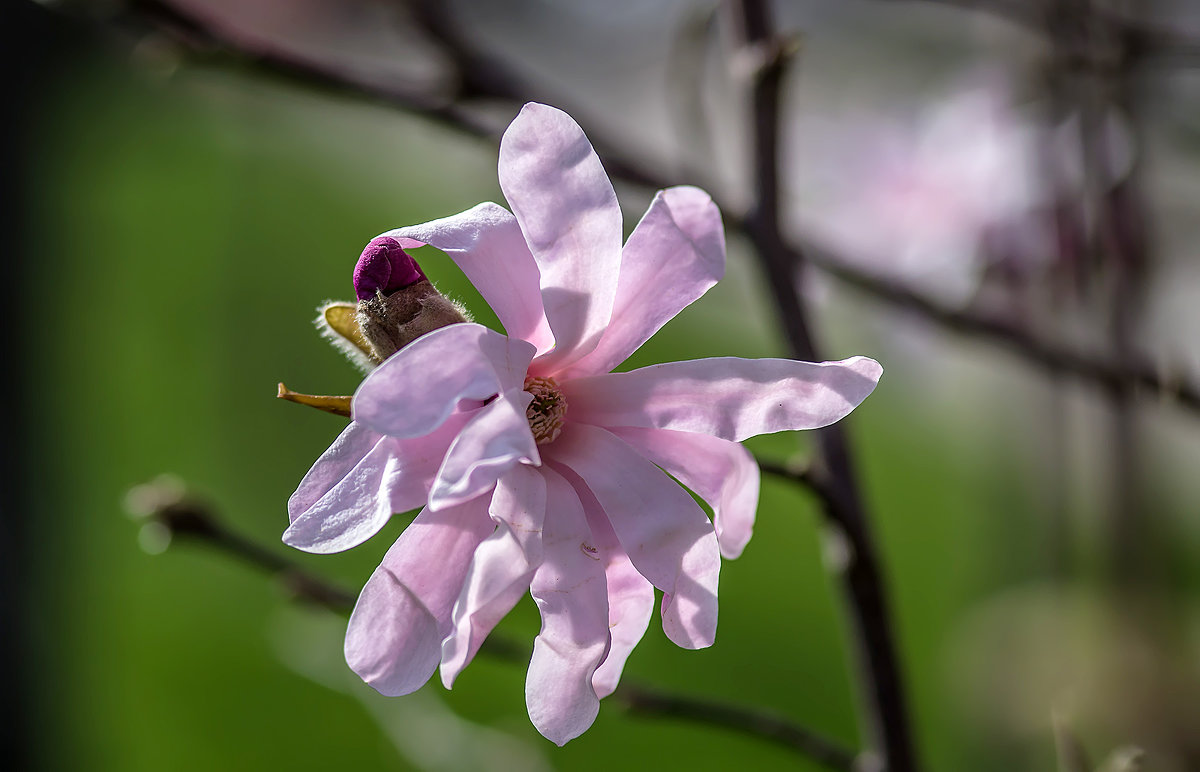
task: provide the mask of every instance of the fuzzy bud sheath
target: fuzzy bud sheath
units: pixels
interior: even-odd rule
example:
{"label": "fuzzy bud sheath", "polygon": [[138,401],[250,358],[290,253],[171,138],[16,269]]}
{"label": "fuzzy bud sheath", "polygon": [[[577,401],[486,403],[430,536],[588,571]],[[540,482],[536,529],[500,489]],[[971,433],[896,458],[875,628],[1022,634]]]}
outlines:
{"label": "fuzzy bud sheath", "polygon": [[437,291],[413,258],[407,254],[396,240],[388,237],[378,237],[371,241],[360,256],[353,275],[355,291],[358,302],[356,317],[360,330],[370,348],[372,356],[381,362],[407,344],[424,334],[442,326],[469,321],[463,309]]}

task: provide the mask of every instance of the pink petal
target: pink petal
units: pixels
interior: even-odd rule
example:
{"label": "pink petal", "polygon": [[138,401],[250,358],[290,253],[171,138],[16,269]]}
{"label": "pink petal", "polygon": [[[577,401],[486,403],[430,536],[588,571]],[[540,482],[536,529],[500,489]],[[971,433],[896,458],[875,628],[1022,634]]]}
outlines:
{"label": "pink petal", "polygon": [[461,593],[453,608],[451,633],[442,643],[441,677],[444,685],[449,689],[457,676],[474,657],[483,641],[497,623],[511,610],[529,587],[534,570],[540,565],[542,553],[542,530],[546,501],[546,485],[540,471],[526,466],[518,466],[499,479],[489,510],[492,519],[497,525],[495,532],[482,543],[475,552]]}
{"label": "pink petal", "polygon": [[703,433],[738,442],[759,434],[824,427],[846,416],[871,393],[883,371],[878,363],[866,357],[855,357],[837,362],[812,363],[794,360],[718,358],[665,363],[623,373],[612,373],[567,381],[562,386],[572,420],[600,426],[635,426]]}
{"label": "pink petal", "polygon": [[739,557],[752,534],[759,492],[760,471],[752,455],[740,444],[702,434],[654,429],[619,427],[610,430],[649,460],[692,490],[711,506],[714,514],[713,521],[723,557],[731,559]]}
{"label": "pink petal", "polygon": [[534,346],[522,340],[507,337],[478,324],[464,323],[440,328],[421,336],[388,359],[366,377],[353,398],[352,409],[355,420],[372,430],[398,437],[417,437],[433,431],[452,413],[462,400],[483,400],[523,384],[526,371],[535,351]]}
{"label": "pink petal", "polygon": [[639,573],[620,544],[605,513],[583,481],[568,468],[556,465],[555,469],[571,482],[584,507],[598,556],[604,564],[607,587],[611,644],[608,654],[592,676],[592,684],[599,698],[606,697],[615,690],[628,657],[646,632],[654,607],[654,586]]}
{"label": "pink petal", "polygon": [[707,194],[698,188],[682,186],[660,191],[622,249],[620,272],[611,320],[596,349],[570,366],[572,376],[607,373],[626,359],[666,323],[703,294],[723,276],[725,268],[725,244],[720,212]]}
{"label": "pink petal", "polygon": [[495,528],[487,513],[487,498],[480,498],[457,507],[434,512],[427,509],[421,512],[390,549],[362,591],[348,624],[344,655],[351,668],[371,686],[386,696],[405,695],[421,687],[432,675],[440,659],[442,638],[449,632],[451,608],[462,587],[473,551]]}
{"label": "pink petal", "polygon": [[545,455],[576,472],[595,497],[632,562],[646,579],[664,592],[661,611],[664,631],[672,641],[684,648],[705,648],[714,642],[717,619],[717,590],[721,556],[713,528],[703,510],[684,489],[612,433],[595,426],[569,424],[555,443],[544,448]]}
{"label": "pink petal", "polygon": [[418,225],[395,229],[382,235],[397,239],[406,249],[429,244],[444,252],[454,261],[489,304],[509,336],[531,342],[540,353],[549,350],[554,342],[542,308],[538,269],[515,217],[501,206],[488,202],[454,216]]}
{"label": "pink petal", "polygon": [[297,513],[283,536],[283,541],[290,546],[312,553],[327,554],[346,550],[365,542],[381,529],[394,513],[412,510],[425,504],[433,480],[452,441],[472,417],[472,413],[452,415],[441,427],[425,437],[405,439],[368,434],[380,438],[355,466],[306,509]]}
{"label": "pink petal", "polygon": [[610,319],[620,266],[622,220],[615,193],[599,160],[582,130],[565,112],[544,105],[528,103],[506,131],[500,145],[499,182],[519,224],[540,271],[542,304],[556,341],[555,349],[540,358],[536,374],[550,375],[595,347]]}
{"label": "pink petal", "polygon": [[531,720],[540,733],[558,745],[564,744],[590,727],[598,713],[599,700],[592,685],[593,673],[608,651],[609,641],[608,614],[604,567],[598,557],[584,511],[574,490],[568,482],[551,470],[541,469],[546,482],[546,516],[542,532],[543,561],[532,577],[531,592],[541,612],[542,628],[536,639],[526,681],[526,700]]}
{"label": "pink petal", "polygon": [[294,521],[327,493],[359,464],[362,459],[381,440],[381,435],[368,429],[359,423],[351,422],[339,435],[330,446],[312,466],[288,501],[289,519]]}
{"label": "pink petal", "polygon": [[451,444],[430,491],[429,507],[439,509],[468,500],[489,490],[504,473],[521,463],[540,465],[540,457],[526,414],[526,408],[534,397],[529,393],[515,387],[499,395],[485,407],[480,408]]}

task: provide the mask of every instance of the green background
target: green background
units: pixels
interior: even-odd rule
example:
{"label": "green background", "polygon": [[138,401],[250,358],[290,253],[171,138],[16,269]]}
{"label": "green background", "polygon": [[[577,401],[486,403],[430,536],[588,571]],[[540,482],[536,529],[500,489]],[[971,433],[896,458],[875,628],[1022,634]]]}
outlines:
{"label": "green background", "polygon": [[[285,554],[286,498],[345,422],[274,398],[276,381],[312,393],[351,393],[360,375],[316,334],[311,322],[320,301],[351,296],[350,272],[362,244],[382,230],[456,213],[483,200],[503,201],[495,179],[496,147],[401,114],[217,70],[129,66],[121,57],[89,50],[59,68],[27,116],[28,287],[39,299],[27,334],[33,359],[24,366],[36,434],[29,448],[29,576],[33,743],[39,766],[57,769],[530,769],[595,770],[676,767],[696,770],[809,768],[785,750],[712,727],[630,715],[606,701],[592,730],[559,750],[538,736],[524,715],[522,667],[480,657],[447,693],[436,680],[412,697],[387,700],[358,682],[341,661],[342,618],[296,605],[276,583],[241,563],[196,544],[174,543],[166,552],[122,510],[127,489],[166,471],[218,508],[232,528]],[[1050,706],[1034,701],[1025,728],[1011,726],[996,685],[1036,678],[1016,661],[995,662],[971,630],[999,597],[1056,599],[1052,484],[1060,473],[1046,462],[1044,430],[1055,405],[1049,386],[1004,355],[868,309],[862,299],[833,293],[816,310],[827,358],[870,354],[887,369],[880,389],[848,420],[883,554],[922,754],[934,770],[1053,768]],[[701,653],[678,650],[653,625],[625,669],[628,681],[776,711],[849,744],[858,743],[850,651],[835,587],[823,565],[823,531],[809,495],[792,485],[765,477],[756,535],[742,558],[723,566],[718,644]],[[716,355],[769,356],[784,353],[760,279],[741,241],[731,238],[729,278],[669,325],[627,365]],[[353,589],[361,586],[403,524],[399,519],[363,547],[339,556],[291,555],[305,567]],[[495,320],[447,259],[428,254],[422,264],[433,280],[488,324]],[[1169,460],[1147,465],[1156,511],[1172,515],[1189,499]],[[1174,546],[1175,585],[1187,608],[1196,552],[1190,536]],[[537,632],[536,611],[527,599],[499,628],[506,637],[528,643]],[[757,439],[751,449],[780,460],[807,447],[808,438],[794,435]],[[618,187],[629,226],[647,205],[651,192]],[[1102,749],[1130,738],[1088,734]],[[1087,538],[1073,559],[1089,573]]]}

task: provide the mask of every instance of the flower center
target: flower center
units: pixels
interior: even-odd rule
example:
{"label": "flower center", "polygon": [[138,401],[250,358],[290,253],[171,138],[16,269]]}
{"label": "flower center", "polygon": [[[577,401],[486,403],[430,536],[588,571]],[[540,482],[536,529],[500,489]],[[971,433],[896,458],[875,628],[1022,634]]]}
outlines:
{"label": "flower center", "polygon": [[523,389],[533,395],[533,399],[527,408],[526,415],[536,442],[540,445],[549,443],[555,440],[561,432],[567,409],[567,403],[554,379],[532,376],[525,378]]}

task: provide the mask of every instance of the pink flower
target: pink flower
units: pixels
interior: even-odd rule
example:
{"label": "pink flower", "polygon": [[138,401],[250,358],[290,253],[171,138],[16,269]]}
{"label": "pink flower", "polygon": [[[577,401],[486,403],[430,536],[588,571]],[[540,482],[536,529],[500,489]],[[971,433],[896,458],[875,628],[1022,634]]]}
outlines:
{"label": "pink flower", "polygon": [[[474,656],[485,636],[529,589],[543,617],[528,670],[526,696],[530,717],[541,734],[562,745],[594,722],[600,698],[614,691],[625,661],[647,628],[658,586],[664,632],[682,648],[703,648],[715,641],[720,556],[737,557],[751,536],[759,485],[757,465],[739,441],[757,434],[825,426],[845,416],[874,389],[882,368],[863,356],[831,363],[723,358],[667,363],[618,374],[610,372],[672,317],[714,285],[724,271],[724,241],[719,213],[707,194],[689,186],[660,191],[623,248],[621,215],[613,189],[584,133],[568,115],[547,106],[529,103],[503,135],[498,178],[514,214],[490,202],[449,218],[383,233],[405,248],[429,244],[451,256],[490,304],[509,335],[469,322],[427,332],[369,373],[353,399],[353,421],[308,473],[289,502],[288,544],[317,554],[346,550],[373,536],[394,513],[425,507],[394,544],[360,594],[346,634],[346,660],[363,679],[385,695],[402,695],[420,688],[439,666],[447,688]],[[668,473],[712,506],[713,520]]]}

